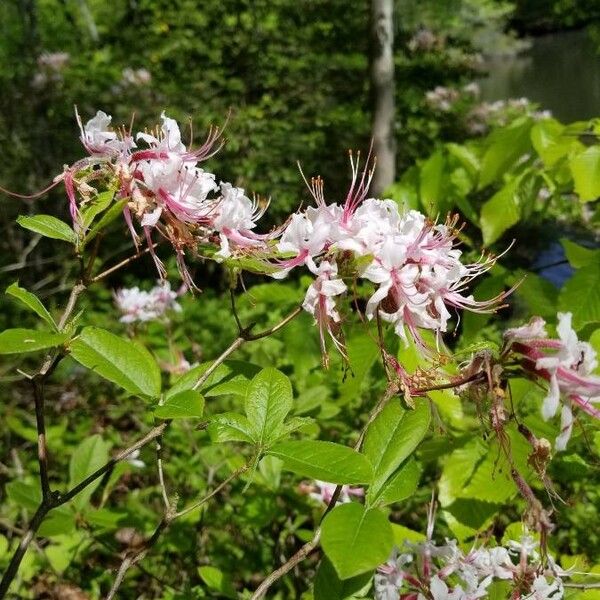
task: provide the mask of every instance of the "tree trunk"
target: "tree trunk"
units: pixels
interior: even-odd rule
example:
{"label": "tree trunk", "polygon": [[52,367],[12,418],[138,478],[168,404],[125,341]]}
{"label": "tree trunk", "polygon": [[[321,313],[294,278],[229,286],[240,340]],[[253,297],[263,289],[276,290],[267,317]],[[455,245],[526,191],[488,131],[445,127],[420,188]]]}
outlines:
{"label": "tree trunk", "polygon": [[377,158],[377,166],[371,186],[371,195],[379,196],[395,181],[396,145],[394,133],[395,100],[394,77],[394,62],[393,41],[394,37],[393,18],[393,0],[371,0],[371,50],[370,71],[373,107],[372,134],[374,154]]}

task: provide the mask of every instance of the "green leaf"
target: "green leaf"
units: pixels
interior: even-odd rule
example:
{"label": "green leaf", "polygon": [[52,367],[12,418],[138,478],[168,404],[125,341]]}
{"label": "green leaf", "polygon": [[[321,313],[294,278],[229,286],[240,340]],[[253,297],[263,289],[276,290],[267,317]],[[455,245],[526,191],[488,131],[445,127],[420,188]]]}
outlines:
{"label": "green leaf", "polygon": [[574,190],[579,196],[581,201],[585,202],[594,200],[600,196],[600,146],[595,145],[588,148],[582,152],[573,156],[570,160],[569,163],[574,182]]}
{"label": "green leaf", "polygon": [[568,154],[576,141],[571,135],[564,135],[565,127],[557,121],[553,119],[543,119],[535,124],[532,128],[531,133],[532,142],[535,149],[547,167],[552,167],[562,158]]}
{"label": "green leaf", "polygon": [[100,232],[122,214],[123,209],[129,200],[124,199],[116,202],[107,210],[96,224],[90,229],[89,233],[86,234],[84,242],[84,246],[94,239]]}
{"label": "green leaf", "polygon": [[576,269],[592,264],[600,263],[600,249],[593,249],[577,244],[566,238],[561,238],[560,242],[563,247],[566,256],[571,266]]}
{"label": "green leaf", "polygon": [[369,427],[366,434],[363,448],[363,452],[373,466],[374,472],[374,478],[369,488],[368,497],[373,500],[386,481],[416,448],[428,431],[430,419],[430,411],[428,402],[424,401],[419,402],[414,410],[405,411],[400,405],[398,401],[390,401]]}
{"label": "green leaf", "polygon": [[81,210],[83,224],[85,228],[88,228],[97,215],[106,210],[113,200],[116,191],[112,189],[100,193],[93,199],[91,203]]}
{"label": "green leaf", "polygon": [[213,416],[207,430],[213,441],[218,443],[231,442],[238,442],[253,443],[253,429],[246,416],[232,412],[228,412]]}
{"label": "green leaf", "polygon": [[43,331],[28,329],[17,328],[13,329],[8,329],[0,333],[0,354],[23,353],[60,346],[67,340],[68,335],[61,333],[52,333]]}
{"label": "green leaf", "polygon": [[421,168],[419,189],[420,201],[424,211],[428,215],[433,218],[439,215],[445,215],[451,207],[447,201],[446,189],[447,179],[445,171],[446,161],[442,151],[437,151],[430,156]]}
{"label": "green leaf", "polygon": [[46,547],[44,550],[45,555],[54,571],[60,574],[65,571],[75,558],[79,550],[81,550],[85,537],[82,532],[73,532],[68,535],[64,535],[56,536],[53,540],[54,543]]}
{"label": "green leaf", "polygon": [[252,380],[247,390],[245,402],[245,411],[253,430],[253,440],[262,447],[266,446],[278,437],[285,418],[291,409],[293,402],[292,388],[289,379],[281,372],[272,368],[267,368],[258,373]]}
{"label": "green leaf", "polygon": [[78,240],[77,236],[73,230],[69,225],[57,218],[49,215],[37,215],[33,216],[19,216],[16,222],[24,228],[40,234],[46,237],[63,241],[73,244],[77,244]]}
{"label": "green leaf", "polygon": [[520,220],[521,212],[517,192],[519,179],[513,179],[496,193],[487,201],[483,205],[481,212],[480,221],[484,244],[487,246],[491,244],[501,237],[504,232],[514,225]]}
{"label": "green leaf", "polygon": [[6,484],[5,489],[8,499],[16,506],[20,508],[24,508],[29,511],[34,512],[38,507],[42,498],[39,486],[31,484],[18,480],[13,480]]}
{"label": "green leaf", "polygon": [[38,534],[43,537],[51,537],[68,534],[74,531],[76,527],[75,514],[73,510],[68,506],[62,506],[51,511],[41,524]]}
{"label": "green leaf", "polygon": [[366,484],[370,482],[373,476],[373,469],[367,458],[355,450],[345,446],[327,441],[309,440],[293,441],[280,443],[269,450],[268,454],[275,456],[283,460],[286,469],[303,476],[338,484]]}
{"label": "green leaf", "polygon": [[446,147],[450,155],[454,157],[470,175],[473,179],[477,176],[481,167],[479,159],[472,149],[466,146],[453,143],[447,143]]}
{"label": "green leaf", "polygon": [[85,521],[97,529],[108,530],[114,530],[119,526],[120,522],[125,520],[127,517],[127,513],[114,511],[106,508],[87,510],[84,515]]}
{"label": "green leaf", "polygon": [[[229,394],[245,396],[250,379],[262,370],[258,366],[248,362],[232,360],[223,362],[209,377],[201,389],[204,397],[211,397]],[[192,389],[200,378],[212,364],[212,361],[197,365],[181,376],[165,394],[166,399],[182,391]]]}
{"label": "green leaf", "polygon": [[414,458],[410,458],[390,477],[382,487],[378,494],[373,494],[373,498],[372,505],[385,506],[400,502],[413,495],[417,488],[421,474],[421,467]]}
{"label": "green leaf", "polygon": [[370,572],[347,579],[341,580],[338,576],[331,562],[325,556],[320,563],[315,577],[314,586],[314,600],[351,600],[356,597],[361,597],[370,588],[372,575]]}
{"label": "green leaf", "polygon": [[95,327],[85,327],[79,337],[71,343],[71,354],[73,358],[86,367],[93,370],[106,379],[120,386],[131,394],[156,398],[160,395],[161,383],[160,371],[153,357],[145,348],[138,344],[115,335],[103,329]]}
{"label": "green leaf", "polygon": [[166,399],[164,404],[156,407],[154,413],[157,418],[166,419],[189,418],[195,418],[202,417],[205,403],[204,398],[200,393],[194,390],[187,390],[174,395]]}
{"label": "green leaf", "polygon": [[368,509],[361,504],[353,502],[335,507],[323,520],[322,527],[321,543],[324,551],[341,579],[347,579],[372,570],[387,560],[394,543],[393,532],[390,524],[385,514],[378,509]]}
{"label": "green leaf", "polygon": [[488,138],[489,144],[483,156],[479,185],[480,189],[500,179],[509,168],[522,156],[530,151],[531,145],[529,134],[533,122],[528,118],[519,118],[508,126],[494,130]]}
{"label": "green leaf", "polygon": [[43,319],[53,330],[57,331],[56,323],[48,311],[36,295],[19,286],[17,281],[6,289],[5,293],[12,296]]}
{"label": "green leaf", "polygon": [[[529,313],[541,316],[547,318],[554,318],[557,312],[558,292],[557,288],[547,280],[534,273],[527,272],[524,278],[516,290],[515,295],[526,303]],[[516,279],[518,281],[522,274],[518,273]]]}
{"label": "green leaf", "polygon": [[[69,463],[69,487],[72,488],[105,464],[109,458],[109,453],[110,443],[103,440],[100,435],[96,434],[83,440],[74,450]],[[74,506],[79,510],[83,509],[87,504],[94,491],[100,484],[102,478],[98,478],[78,494],[72,501]]]}
{"label": "green leaf", "polygon": [[228,598],[237,598],[237,594],[229,577],[220,570],[211,566],[203,566],[198,568],[198,572],[201,578],[209,588],[218,592],[219,594]]}
{"label": "green leaf", "polygon": [[577,331],[588,324],[600,322],[600,262],[594,264],[590,264],[576,271],[574,275],[568,280],[561,290],[558,303],[560,311],[573,313],[573,326]]}

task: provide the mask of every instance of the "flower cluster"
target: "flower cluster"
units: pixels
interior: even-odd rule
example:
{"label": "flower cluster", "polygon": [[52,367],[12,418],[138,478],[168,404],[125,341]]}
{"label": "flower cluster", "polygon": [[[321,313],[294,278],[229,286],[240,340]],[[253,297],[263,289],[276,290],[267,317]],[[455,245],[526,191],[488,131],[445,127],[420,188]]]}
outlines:
{"label": "flower cluster", "polygon": [[401,210],[395,201],[366,198],[372,171],[358,173],[358,161],[354,161],[351,154],[353,174],[352,183],[343,204],[325,203],[322,180],[312,179],[310,188],[317,205],[292,215],[277,244],[278,251],[286,257],[277,262],[280,269],[273,277],[283,277],[294,267],[304,265],[317,277],[308,290],[303,305],[314,317],[319,327],[323,347],[326,332],[330,335],[338,347],[343,347],[338,333],[340,316],[335,300],[348,289],[339,273],[343,270],[346,277],[370,282],[376,288],[369,298],[366,307],[366,315],[369,320],[377,316],[393,324],[397,335],[407,342],[408,334],[422,347],[426,348],[418,328],[430,329],[438,334],[447,330],[451,307],[487,313],[496,309],[506,293],[487,301],[477,301],[465,292],[468,282],[492,268],[495,258],[484,257],[474,264],[461,263],[461,251],[456,246],[455,220],[449,220],[444,224],[436,224],[415,210]]}
{"label": "flower cluster", "polygon": [[600,376],[592,374],[598,365],[596,352],[590,344],[579,340],[571,325],[572,313],[558,313],[557,339],[548,337],[545,321],[539,317],[533,317],[528,324],[521,327],[510,329],[505,332],[505,340],[510,349],[521,356],[523,366],[529,373],[548,381],[548,391],[542,406],[542,416],[547,420],[557,414],[562,396],[563,400],[561,414],[561,431],[555,442],[556,450],[564,450],[572,432],[573,422],[572,406],[576,406],[593,417],[600,418],[600,410],[592,405],[600,401]]}
{"label": "flower cluster", "polygon": [[455,540],[447,540],[445,545],[437,545],[430,540],[420,543],[405,542],[402,551],[396,548],[387,562],[379,568],[375,578],[375,600],[427,600],[473,600],[488,597],[490,586],[496,581],[505,581],[510,583],[512,590],[511,598],[527,598],[533,600],[560,600],[564,595],[562,578],[569,574],[559,568],[549,556],[544,564],[537,549],[538,544],[529,536],[525,535],[520,542],[511,541],[505,546],[471,548],[470,552],[463,552]]}
{"label": "flower cluster", "polygon": [[169,282],[163,281],[149,291],[145,291],[141,290],[137,287],[129,288],[123,288],[117,291],[114,296],[117,307],[122,314],[120,321],[124,323],[145,322],[158,319],[164,316],[167,311],[172,310],[177,312],[181,311],[181,306],[175,301],[179,294],[171,290]]}
{"label": "flower cluster", "polygon": [[[416,210],[402,210],[395,201],[367,198],[372,169],[359,170],[360,154],[355,160],[351,152],[352,182],[343,203],[326,203],[321,178],[313,179],[309,188],[317,204],[292,215],[283,226],[265,234],[256,233],[255,227],[267,206],[248,197],[243,189],[217,180],[216,176],[198,166],[219,149],[221,131],[212,128],[204,143],[195,150],[184,145],[179,125],[163,113],[161,127],[153,132],[116,131],[110,128],[111,117],[101,111],[85,124],[78,117],[82,142],[89,155],[66,170],[57,180],[64,180],[75,230],[85,232],[84,212],[98,196],[92,183],[106,175],[117,190],[115,198],[122,201],[124,217],[135,243],[139,244],[138,229],[142,231],[162,279],[167,274],[154,249],[152,234],[155,230],[170,242],[176,253],[179,269],[186,285],[191,289],[196,288],[183,260],[186,252],[209,248],[206,254],[216,260],[234,260],[250,255],[263,272],[282,279],[295,267],[307,267],[315,277],[306,294],[302,307],[314,317],[319,328],[323,355],[327,361],[326,340],[329,335],[340,352],[345,354],[341,327],[342,316],[336,301],[359,279],[376,288],[369,295],[365,313],[368,320],[376,317],[393,324],[397,334],[406,341],[410,335],[422,348],[426,348],[418,328],[430,329],[437,334],[447,331],[451,308],[484,312],[495,311],[505,294],[484,302],[475,301],[466,291],[471,280],[490,269],[496,259],[484,256],[475,264],[463,264],[456,243],[455,220],[449,219],[443,224],[432,222]],[[138,298],[123,296],[122,304],[136,306]]]}
{"label": "flower cluster", "polygon": [[180,128],[176,121],[162,114],[162,126],[154,132],[140,132],[133,136],[130,131],[115,131],[110,128],[111,117],[99,110],[95,117],[84,124],[78,116],[82,142],[90,156],[72,166],[62,176],[70,199],[71,213],[76,229],[81,228],[80,209],[74,191],[78,187],[84,199],[89,188],[86,181],[86,167],[102,165],[110,168],[117,176],[118,198],[126,199],[124,216],[136,244],[140,242],[134,224],[134,218],[141,226],[161,276],[165,275],[164,268],[153,251],[151,232],[155,228],[170,241],[176,252],[182,277],[189,287],[194,287],[183,260],[185,249],[196,249],[199,243],[217,240],[220,245],[218,255],[222,258],[230,256],[233,248],[255,248],[264,245],[265,237],[252,232],[265,208],[248,198],[243,189],[224,182],[217,183],[215,175],[199,167],[200,163],[210,157],[217,151],[221,133],[218,128],[211,129],[204,143],[197,149],[188,148],[183,144]]}

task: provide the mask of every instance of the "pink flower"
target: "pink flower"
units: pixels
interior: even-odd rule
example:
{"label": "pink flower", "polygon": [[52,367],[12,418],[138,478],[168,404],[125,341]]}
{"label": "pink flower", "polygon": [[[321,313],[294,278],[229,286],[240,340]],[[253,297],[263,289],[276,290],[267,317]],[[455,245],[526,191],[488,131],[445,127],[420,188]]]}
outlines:
{"label": "pink flower", "polygon": [[324,260],[313,271],[317,276],[315,280],[309,287],[302,305],[305,310],[314,316],[315,322],[319,327],[321,350],[326,363],[327,357],[325,337],[326,333],[330,336],[342,354],[345,354],[343,343],[339,340],[334,328],[340,321],[340,316],[337,310],[334,297],[343,294],[347,288],[343,280],[337,277],[337,265]]}
{"label": "pink flower", "polygon": [[[315,480],[314,485],[311,492],[309,493],[310,497],[321,502],[326,505],[330,503],[336,488],[337,488],[336,484],[331,483],[318,480]],[[336,504],[350,503],[352,497],[360,498],[364,497],[364,490],[359,487],[352,487],[348,485],[343,485]]]}
{"label": "pink flower", "polygon": [[592,405],[600,401],[600,377],[593,374],[598,364],[596,353],[590,344],[579,340],[571,325],[572,313],[558,313],[557,339],[548,338],[545,328],[545,322],[539,317],[534,317],[527,326],[506,330],[505,339],[510,348],[523,356],[523,365],[530,372],[548,381],[548,391],[542,406],[542,416],[547,420],[557,414],[560,403],[561,394],[564,399],[561,411],[561,432],[555,442],[556,450],[564,450],[571,435],[573,423],[572,404],[577,406],[592,416],[600,419],[600,411]]}

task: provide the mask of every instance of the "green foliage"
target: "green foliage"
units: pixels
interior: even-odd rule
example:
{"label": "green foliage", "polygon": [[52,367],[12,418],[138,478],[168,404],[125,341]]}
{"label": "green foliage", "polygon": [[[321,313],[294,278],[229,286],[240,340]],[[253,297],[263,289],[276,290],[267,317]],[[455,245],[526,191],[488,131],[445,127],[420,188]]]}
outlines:
{"label": "green foliage", "polygon": [[338,484],[362,484],[371,483],[373,476],[373,468],[369,460],[355,450],[332,442],[312,440],[304,441],[291,441],[278,444],[269,450],[269,454],[282,460],[284,468],[301,475]]}
{"label": "green foliage", "polygon": [[37,215],[35,216],[21,216],[16,220],[22,227],[46,237],[67,242],[72,244],[76,244],[78,240],[76,234],[69,225],[57,218],[50,215]]}
{"label": "green foliage", "polygon": [[69,338],[66,334],[58,333],[52,333],[43,331],[19,328],[3,330],[0,334],[0,354],[9,354],[35,351],[60,346]]}
{"label": "green foliage", "polygon": [[331,562],[340,579],[344,580],[354,577],[371,570],[386,560],[393,546],[393,535],[391,526],[385,514],[380,509],[369,509],[357,503],[352,503],[336,507],[326,516],[322,525],[322,545],[327,557]]}
{"label": "green foliage", "polygon": [[155,398],[159,396],[161,388],[161,378],[160,371],[151,354],[142,346],[97,327],[86,327],[76,339],[70,343],[70,355],[79,363],[110,381],[120,386],[130,393]]}
{"label": "green foliage", "polygon": [[6,289],[5,293],[12,296],[28,308],[34,312],[48,324],[52,329],[57,330],[56,324],[48,311],[39,299],[38,297],[19,286],[17,282],[15,282]]}
{"label": "green foliage", "polygon": [[194,390],[186,390],[167,397],[164,403],[158,405],[154,412],[155,416],[162,419],[191,418],[200,418],[203,414],[205,401],[203,396],[198,392]]}

